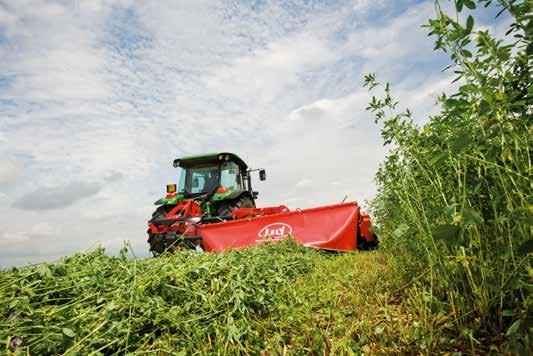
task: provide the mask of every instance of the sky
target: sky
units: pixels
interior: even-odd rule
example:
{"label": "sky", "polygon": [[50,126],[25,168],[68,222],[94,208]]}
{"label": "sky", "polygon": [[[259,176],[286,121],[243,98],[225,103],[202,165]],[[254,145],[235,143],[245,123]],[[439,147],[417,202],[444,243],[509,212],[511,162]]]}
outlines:
{"label": "sky", "polygon": [[[266,168],[268,180],[253,185],[260,193],[257,206],[287,204],[291,209],[338,203],[346,197],[364,204],[376,194],[374,175],[387,150],[370,113],[364,111],[371,96],[362,85],[363,75],[374,71],[381,82],[390,82],[402,106],[412,109],[416,121],[422,123],[434,111],[437,96],[448,90],[454,74],[440,70],[450,63],[445,55],[433,51],[433,43],[421,25],[435,15],[434,1],[394,0],[177,1],[89,0],[0,0],[0,268],[58,259],[62,256],[103,246],[114,254],[128,241],[137,257],[148,256],[146,222],[154,208],[153,202],[165,194],[165,184],[176,182],[177,176],[171,160],[185,155],[221,151],[237,152],[252,168]],[[505,19],[496,21],[490,14],[482,14],[480,25],[498,32],[504,31]]]}

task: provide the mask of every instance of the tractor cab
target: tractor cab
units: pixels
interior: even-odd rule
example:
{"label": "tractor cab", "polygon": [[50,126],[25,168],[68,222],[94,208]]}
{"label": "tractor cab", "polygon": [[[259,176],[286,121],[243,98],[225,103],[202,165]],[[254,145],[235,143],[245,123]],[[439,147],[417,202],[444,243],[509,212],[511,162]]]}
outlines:
{"label": "tractor cab", "polygon": [[253,197],[253,192],[247,178],[249,173],[246,163],[235,154],[227,153],[215,153],[206,155],[185,157],[174,161],[174,166],[180,170],[177,192],[185,197],[194,197],[207,194],[213,194],[213,197],[230,192],[245,191],[250,192]]}
{"label": "tractor cab", "polygon": [[[225,197],[238,195],[246,193],[254,200],[259,193],[252,190],[251,177],[250,173],[257,170],[248,170],[247,164],[237,155],[230,153],[215,153],[203,155],[186,157],[174,160],[173,166],[180,170],[179,177],[179,183],[177,187],[177,194],[183,195],[185,198],[196,197],[202,195],[212,195],[212,200],[224,200]],[[265,180],[266,176],[265,172],[262,168],[259,172],[260,180]]]}
{"label": "tractor cab", "polygon": [[188,156],[174,160],[173,164],[179,171],[179,177],[178,184],[167,184],[167,195],[154,203],[161,206],[153,215],[161,216],[182,201],[193,198],[201,206],[204,214],[210,216],[216,216],[229,213],[237,207],[255,207],[255,200],[259,193],[253,190],[252,185],[251,173],[259,170],[259,180],[266,180],[266,174],[264,169],[250,170],[245,162],[235,154],[227,152],[222,152],[202,155]]}

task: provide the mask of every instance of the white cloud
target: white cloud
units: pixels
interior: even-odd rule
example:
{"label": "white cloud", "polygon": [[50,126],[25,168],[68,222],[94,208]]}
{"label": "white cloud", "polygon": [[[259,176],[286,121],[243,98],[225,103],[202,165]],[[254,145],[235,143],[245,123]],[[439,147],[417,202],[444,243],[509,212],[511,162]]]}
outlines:
{"label": "white cloud", "polygon": [[310,179],[300,179],[295,185],[295,187],[300,188],[306,188],[312,186],[313,181]]}
{"label": "white cloud", "polygon": [[0,185],[3,184],[11,183],[15,182],[17,178],[21,172],[21,167],[13,161],[5,159],[0,159]]}
{"label": "white cloud", "polygon": [[20,232],[7,232],[0,236],[0,243],[5,244],[3,243],[23,242],[24,242],[30,239],[30,238],[26,233]]}
{"label": "white cloud", "polygon": [[[403,105],[410,106],[421,119],[427,114],[436,95],[447,88],[448,75],[439,73],[443,57],[434,57],[432,46],[419,26],[433,13],[432,2],[421,3],[365,0],[332,2],[271,1],[262,3],[197,1],[182,3],[171,1],[146,2],[109,0],[64,1],[24,0],[0,4],[0,152],[4,158],[0,163],[0,184],[4,182],[0,208],[0,226],[10,226],[11,242],[1,255],[3,265],[50,259],[101,244],[117,250],[124,240],[131,240],[137,255],[146,255],[146,220],[153,208],[152,202],[164,194],[164,184],[176,180],[172,159],[185,154],[222,150],[236,151],[253,166],[268,169],[268,180],[254,185],[261,192],[259,204],[301,207],[340,202],[347,193],[350,199],[361,201],[374,195],[373,173],[386,152],[370,115],[364,109],[370,96],[361,87],[362,74],[375,71],[382,80],[391,81]],[[29,193],[47,198],[32,203]],[[27,210],[12,208],[13,202]]]}
{"label": "white cloud", "polygon": [[292,111],[289,115],[289,120],[304,120],[310,123],[317,120],[323,119],[327,116],[329,120],[338,124],[357,121],[358,117],[354,114],[359,113],[364,114],[364,108],[369,98],[368,93],[364,90],[358,90],[355,92],[346,96],[334,99],[321,99],[307,105],[305,105]]}
{"label": "white cloud", "polygon": [[280,95],[282,90],[295,84],[298,80],[298,75],[317,66],[328,64],[336,58],[332,49],[328,48],[327,43],[309,34],[297,34],[270,43],[266,48],[261,48],[246,56],[238,58],[233,63],[215,69],[213,77],[209,79],[208,88],[226,96],[238,97],[245,102],[258,98],[264,103],[271,103],[276,97]]}
{"label": "white cloud", "polygon": [[15,208],[25,210],[39,210],[60,209],[72,205],[81,200],[92,196],[98,193],[101,189],[101,185],[97,183],[79,182],[73,182],[68,184],[54,187],[41,187],[37,190],[26,194],[17,199],[12,206]]}

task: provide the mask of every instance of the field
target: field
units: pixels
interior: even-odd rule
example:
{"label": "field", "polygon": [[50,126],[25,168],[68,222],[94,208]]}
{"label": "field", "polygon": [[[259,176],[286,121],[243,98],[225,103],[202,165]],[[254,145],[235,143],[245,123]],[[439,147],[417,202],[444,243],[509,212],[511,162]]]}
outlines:
{"label": "field", "polygon": [[[125,248],[117,258],[106,255],[101,249],[68,257],[56,264],[44,264],[0,271],[0,336],[5,354],[107,354],[114,353],[205,354],[428,354],[441,353],[488,354],[529,354],[533,347],[533,251],[532,126],[533,18],[531,1],[455,0],[453,13],[445,13],[436,2],[436,16],[425,27],[435,41],[435,49],[451,55],[448,69],[456,74],[457,91],[438,97],[439,113],[417,123],[409,109],[401,110],[389,83],[380,83],[374,73],[366,76],[363,83],[375,94],[368,106],[391,150],[376,175],[378,192],[371,204],[375,228],[382,240],[380,250],[337,254],[305,249],[292,241],[218,254],[184,251],[154,259],[130,259]],[[477,28],[474,17],[479,7],[494,7],[512,22],[505,37],[495,38],[483,27]]]}
{"label": "field", "polygon": [[184,354],[199,353],[246,354],[347,354],[430,353],[448,351],[475,353],[504,350],[502,334],[478,339],[472,345],[469,333],[457,327],[454,315],[432,312],[428,307],[429,293],[414,279],[409,281],[392,256],[383,251],[371,251],[336,254],[306,249],[289,240],[280,244],[269,245],[217,255],[184,251],[155,259],[138,260],[126,258],[126,250],[118,257],[108,257],[101,249],[69,257],[56,264],[46,264],[0,272],[0,337],[5,343],[4,350],[9,353],[51,354],[172,353],[178,350]]}
{"label": "field", "polygon": [[409,285],[391,263],[391,257],[380,251],[334,254],[305,249],[288,240],[281,244],[265,246],[218,255],[185,251],[156,259],[128,260],[125,256],[109,257],[102,250],[71,256],[59,263],[1,272],[0,277],[0,338],[6,342],[4,350],[14,350],[8,344],[20,342],[19,352],[35,354],[89,354],[169,352],[180,350],[184,353],[269,353],[273,354],[348,353],[355,351],[374,353],[405,352],[428,352],[447,348],[459,350],[464,342],[456,339],[448,316],[428,314],[416,301],[417,290]]}

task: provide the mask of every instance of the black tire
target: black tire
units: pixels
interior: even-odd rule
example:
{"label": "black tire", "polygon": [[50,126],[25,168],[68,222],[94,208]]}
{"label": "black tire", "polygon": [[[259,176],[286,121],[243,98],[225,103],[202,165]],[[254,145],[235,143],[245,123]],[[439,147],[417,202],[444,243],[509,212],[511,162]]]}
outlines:
{"label": "black tire", "polygon": [[152,219],[161,219],[166,218],[167,214],[173,207],[171,206],[165,205],[161,205],[163,206],[159,206],[152,214]]}
{"label": "black tire", "polygon": [[216,208],[217,215],[222,217],[227,216],[233,211],[240,208],[255,208],[255,203],[250,197],[243,194],[235,199],[230,199],[220,202]]}
{"label": "black tire", "polygon": [[166,251],[166,244],[161,237],[155,237],[150,235],[153,235],[149,233],[149,237],[150,236],[148,241],[150,245],[150,250],[148,251],[152,252],[153,256],[156,257],[162,254]]}
{"label": "black tire", "polygon": [[[155,235],[151,233],[150,229],[147,230],[148,236],[148,242],[150,246],[149,251],[153,253],[154,256],[158,256],[165,252],[167,247],[165,242],[162,238]],[[152,214],[152,219],[161,219],[166,218],[167,214],[173,207],[166,205],[162,205],[157,208]]]}
{"label": "black tire", "polygon": [[367,242],[368,249],[370,250],[377,249],[379,245],[379,239],[377,235],[373,233],[374,239],[373,241]]}
{"label": "black tire", "polygon": [[364,240],[358,233],[357,240],[357,249],[360,250],[373,250],[378,248],[379,244],[379,240],[377,235],[373,233],[374,239],[373,241],[368,241]]}

